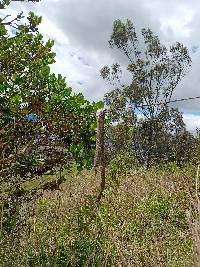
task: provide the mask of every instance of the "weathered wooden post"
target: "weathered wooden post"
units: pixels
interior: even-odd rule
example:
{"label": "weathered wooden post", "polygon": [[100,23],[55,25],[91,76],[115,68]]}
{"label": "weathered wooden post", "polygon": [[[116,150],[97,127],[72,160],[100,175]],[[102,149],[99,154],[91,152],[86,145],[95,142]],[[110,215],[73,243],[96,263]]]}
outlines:
{"label": "weathered wooden post", "polygon": [[104,128],[105,110],[103,109],[99,110],[98,110],[96,114],[97,124],[96,144],[96,151],[94,160],[94,164],[95,176],[97,175],[99,169],[100,173],[101,181],[100,187],[100,191],[97,200],[98,203],[100,201],[103,194],[103,192],[105,188],[105,163],[104,138],[105,132]]}

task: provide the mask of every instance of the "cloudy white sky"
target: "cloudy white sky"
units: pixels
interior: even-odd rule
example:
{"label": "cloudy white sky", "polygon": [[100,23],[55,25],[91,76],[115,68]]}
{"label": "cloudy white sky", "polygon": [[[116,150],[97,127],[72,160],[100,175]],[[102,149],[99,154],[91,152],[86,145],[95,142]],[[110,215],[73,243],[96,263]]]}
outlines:
{"label": "cloudy white sky", "polygon": [[[92,0],[43,0],[38,4],[28,3],[12,3],[6,12],[14,13],[21,10],[27,11],[31,10],[43,17],[43,21],[39,30],[47,37],[55,40],[55,49],[57,54],[56,63],[51,69],[56,73],[60,73],[66,77],[69,85],[73,87],[76,91],[81,91],[89,100],[98,100],[102,98],[105,92],[109,91],[109,86],[100,78],[99,71],[104,65],[111,64],[121,59],[121,55],[115,51],[111,50],[108,46],[109,37],[112,30],[112,24],[115,19],[131,19],[134,23],[138,31],[143,27],[149,27],[159,36],[163,43],[167,45],[173,44],[177,41],[184,43],[188,48],[191,54],[192,60],[192,67],[190,71],[177,88],[173,98],[179,98],[196,96],[200,96],[200,77],[199,73],[200,61],[200,0]],[[184,118],[189,130],[195,131],[196,127],[200,127],[200,100],[181,102],[178,107],[184,112]]]}

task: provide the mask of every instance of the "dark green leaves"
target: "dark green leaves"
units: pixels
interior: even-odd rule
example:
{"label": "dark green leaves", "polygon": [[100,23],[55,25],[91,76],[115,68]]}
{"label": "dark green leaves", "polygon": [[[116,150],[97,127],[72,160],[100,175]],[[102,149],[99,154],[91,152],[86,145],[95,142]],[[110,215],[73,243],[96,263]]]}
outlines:
{"label": "dark green leaves", "polygon": [[[76,94],[72,93],[72,88],[67,86],[65,78],[60,75],[57,76],[51,72],[50,64],[55,63],[55,53],[51,50],[55,42],[51,40],[44,42],[43,37],[38,31],[38,26],[41,22],[41,18],[30,12],[28,16],[28,23],[24,24],[20,22],[15,35],[11,38],[5,34],[7,33],[5,26],[0,24],[0,59],[1,61],[0,88],[1,95],[0,100],[0,112],[1,116],[0,125],[0,140],[2,145],[0,155],[0,165],[3,161],[0,170],[1,181],[5,181],[10,180],[13,185],[36,175],[43,175],[44,173],[60,166],[68,165],[71,160],[75,160],[80,168],[87,167],[91,167],[95,144],[95,131],[96,111],[103,107],[103,102],[91,103],[84,98],[83,93]],[[21,16],[15,21],[19,22]],[[13,27],[10,23],[7,27]],[[6,162],[2,158],[7,158]]]}
{"label": "dark green leaves", "polygon": [[94,106],[96,110],[104,108],[104,102],[102,101],[100,101],[96,103],[95,104]]}

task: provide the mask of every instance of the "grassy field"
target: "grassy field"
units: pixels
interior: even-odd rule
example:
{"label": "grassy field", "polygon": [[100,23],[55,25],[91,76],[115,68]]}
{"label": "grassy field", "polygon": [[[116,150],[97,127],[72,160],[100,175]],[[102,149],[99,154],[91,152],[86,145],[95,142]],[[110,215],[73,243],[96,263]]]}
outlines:
{"label": "grassy field", "polygon": [[93,266],[132,266],[136,267],[149,266],[186,267],[199,266],[198,260],[200,248],[199,237],[200,231],[198,205],[198,176],[196,167],[189,166],[183,169],[173,166],[169,166],[162,169],[153,169],[149,170],[139,169],[118,173],[115,168],[107,172],[107,188],[99,206],[95,205],[100,183],[99,177],[95,177],[92,171],[84,171],[80,173],[75,171],[65,172],[66,182],[60,187],[60,191],[45,191],[42,197],[35,202],[20,206],[19,214],[10,219],[4,210],[1,216],[0,266],[6,267],[45,266],[68,266],[72,267]]}

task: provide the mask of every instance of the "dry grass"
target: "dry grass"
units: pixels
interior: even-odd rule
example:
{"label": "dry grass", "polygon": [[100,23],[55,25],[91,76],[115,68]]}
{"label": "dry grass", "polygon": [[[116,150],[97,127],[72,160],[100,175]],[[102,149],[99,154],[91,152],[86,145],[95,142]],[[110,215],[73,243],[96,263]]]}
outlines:
{"label": "dry grass", "polygon": [[[122,266],[144,267],[148,266],[187,267],[198,266],[196,247],[200,250],[199,237],[200,224],[196,215],[196,208],[191,206],[191,201],[195,200],[196,194],[195,170],[192,166],[183,170],[173,167],[163,170],[152,169],[148,171],[139,169],[117,177],[118,183],[110,183],[102,200],[101,205],[97,208],[95,200],[97,195],[100,182],[91,172],[85,171],[80,174],[73,174],[68,177],[60,192],[46,192],[40,200],[34,205],[21,207],[21,217],[25,218],[23,222],[9,232],[4,229],[2,236],[0,253],[2,266],[12,266],[16,267],[33,266]],[[6,223],[4,218],[4,228]]]}

